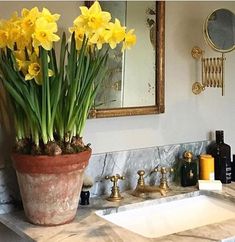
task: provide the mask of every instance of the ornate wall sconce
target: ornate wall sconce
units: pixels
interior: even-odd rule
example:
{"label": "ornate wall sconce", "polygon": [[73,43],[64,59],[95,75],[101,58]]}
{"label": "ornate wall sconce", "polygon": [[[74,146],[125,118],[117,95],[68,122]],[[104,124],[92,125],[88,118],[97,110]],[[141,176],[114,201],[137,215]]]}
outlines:
{"label": "ornate wall sconce", "polygon": [[194,46],[191,52],[193,58],[197,60],[201,61],[201,82],[195,82],[192,86],[192,92],[197,95],[204,91],[206,87],[222,88],[222,96],[224,96],[224,68],[225,58],[223,52],[221,57],[217,57],[209,58],[204,57],[204,52],[200,47]]}
{"label": "ornate wall sconce", "polygon": [[224,92],[225,82],[224,77],[225,53],[230,52],[235,49],[235,38],[234,34],[235,22],[235,17],[234,13],[227,9],[222,8],[214,11],[207,17],[203,27],[204,31],[204,37],[207,44],[214,50],[221,53],[222,57],[206,58],[204,56],[204,52],[198,47],[194,47],[191,53],[194,59],[201,60],[201,82],[195,82],[192,87],[193,94],[198,94],[202,92],[207,87],[213,87],[222,89],[222,96],[224,96]]}

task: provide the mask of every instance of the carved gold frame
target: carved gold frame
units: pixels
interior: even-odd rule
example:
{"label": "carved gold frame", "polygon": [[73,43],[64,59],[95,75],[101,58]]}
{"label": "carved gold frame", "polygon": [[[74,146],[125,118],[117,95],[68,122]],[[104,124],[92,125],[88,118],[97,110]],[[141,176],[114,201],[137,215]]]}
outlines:
{"label": "carved gold frame", "polygon": [[[123,116],[142,115],[157,114],[164,113],[165,109],[165,1],[157,1],[156,4],[156,44],[156,61],[155,59],[156,67],[155,84],[156,86],[155,91],[156,89],[155,98],[155,105],[150,106],[138,107],[113,108],[109,109],[92,109],[90,112],[89,118],[99,118],[114,117]],[[85,1],[85,5],[89,7],[92,3],[92,1]]]}

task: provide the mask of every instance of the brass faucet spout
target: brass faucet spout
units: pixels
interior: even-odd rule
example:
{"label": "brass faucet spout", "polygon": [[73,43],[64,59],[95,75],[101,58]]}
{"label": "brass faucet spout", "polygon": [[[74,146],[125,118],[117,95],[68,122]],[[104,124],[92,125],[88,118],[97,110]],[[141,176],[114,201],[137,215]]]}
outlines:
{"label": "brass faucet spout", "polygon": [[164,189],[160,188],[157,186],[155,186],[145,185],[144,176],[145,172],[142,170],[140,170],[136,173],[140,176],[139,177],[136,188],[135,189],[132,193],[132,195],[139,197],[141,197],[145,198],[149,196],[151,194],[159,192],[161,195],[165,196],[165,192]]}

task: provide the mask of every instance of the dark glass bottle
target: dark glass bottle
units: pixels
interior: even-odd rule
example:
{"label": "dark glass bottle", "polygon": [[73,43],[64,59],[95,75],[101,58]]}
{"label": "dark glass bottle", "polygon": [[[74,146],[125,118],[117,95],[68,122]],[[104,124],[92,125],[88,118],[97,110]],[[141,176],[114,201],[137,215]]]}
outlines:
{"label": "dark glass bottle", "polygon": [[79,204],[82,205],[89,205],[90,192],[88,191],[81,191],[80,197],[80,201]]}
{"label": "dark glass bottle", "polygon": [[224,143],[224,132],[221,130],[217,130],[216,133],[216,142],[212,144],[208,152],[210,154],[214,157],[215,161],[215,180],[221,180],[222,183],[231,183],[231,149],[229,145]]}
{"label": "dark glass bottle", "polygon": [[192,186],[196,185],[198,179],[197,164],[195,160],[193,160],[193,156],[192,152],[185,152],[183,156],[184,156],[183,162],[181,166],[181,185],[184,187],[188,186]]}
{"label": "dark glass bottle", "polygon": [[231,163],[232,169],[232,179],[230,180],[235,181],[235,154],[233,154],[233,162]]}

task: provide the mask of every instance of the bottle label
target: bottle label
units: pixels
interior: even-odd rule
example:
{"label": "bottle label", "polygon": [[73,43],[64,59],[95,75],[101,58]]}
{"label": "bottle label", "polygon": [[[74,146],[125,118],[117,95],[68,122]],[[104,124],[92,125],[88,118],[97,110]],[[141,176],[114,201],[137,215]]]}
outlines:
{"label": "bottle label", "polygon": [[226,167],[226,172],[231,172],[231,167],[229,166],[230,167]]}
{"label": "bottle label", "polygon": [[229,182],[231,180],[232,172],[231,167],[226,167],[226,178]]}

